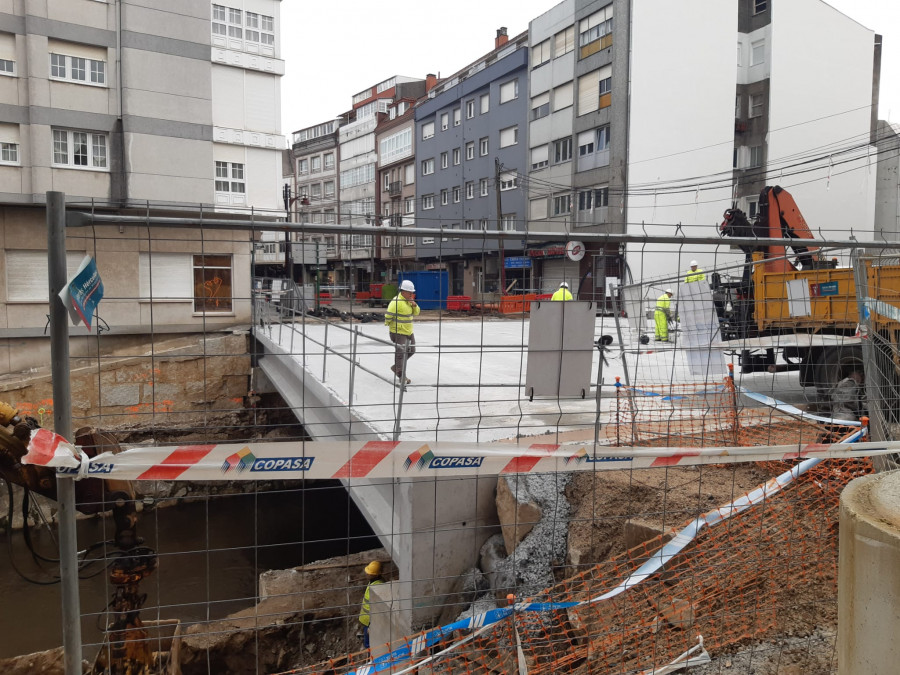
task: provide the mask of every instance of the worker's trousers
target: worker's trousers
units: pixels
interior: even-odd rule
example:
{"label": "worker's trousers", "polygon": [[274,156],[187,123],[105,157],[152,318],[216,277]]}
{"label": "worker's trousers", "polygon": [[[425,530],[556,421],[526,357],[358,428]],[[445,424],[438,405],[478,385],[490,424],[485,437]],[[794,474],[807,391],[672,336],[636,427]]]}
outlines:
{"label": "worker's trousers", "polygon": [[654,314],[655,324],[655,337],[657,340],[666,341],[668,340],[668,318],[664,310],[656,309]]}
{"label": "worker's trousers", "polygon": [[405,352],[407,360],[413,356],[415,352],[415,339],[413,334],[407,335],[390,332],[390,338],[395,346],[394,372],[399,375],[402,371]]}

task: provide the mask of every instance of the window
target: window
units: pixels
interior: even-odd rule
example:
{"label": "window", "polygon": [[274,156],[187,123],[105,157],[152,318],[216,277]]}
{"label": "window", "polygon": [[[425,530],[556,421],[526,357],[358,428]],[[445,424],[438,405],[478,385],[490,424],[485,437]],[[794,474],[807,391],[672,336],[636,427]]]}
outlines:
{"label": "window", "polygon": [[107,136],[103,134],[66,130],[53,129],[53,165],[72,168],[77,167],[100,169],[107,169]]}
{"label": "window", "polygon": [[466,161],[474,159],[475,155],[475,145],[474,141],[470,141],[472,142],[467,142],[465,147],[466,153]]}
{"label": "window", "polygon": [[441,167],[442,169],[446,169],[448,167],[449,163],[449,156],[447,151],[441,153],[440,157],[441,163]]}
{"label": "window", "polygon": [[738,67],[742,66],[742,46],[740,40],[737,44],[737,65]]}
{"label": "window", "polygon": [[331,224],[336,222],[336,215],[334,209],[327,209],[324,213],[324,220],[326,224]]}
{"label": "window", "polygon": [[217,192],[242,194],[246,192],[244,169],[244,164],[240,163],[232,163],[220,161],[215,161],[215,168],[216,174],[215,189]]}
{"label": "window", "polygon": [[447,205],[449,202],[449,193],[447,189],[442,189],[440,192],[440,201],[441,205]]}
{"label": "window", "polygon": [[5,59],[0,58],[0,74],[4,74],[2,73],[13,75],[15,74],[15,61],[11,60]]}
{"label": "window", "polygon": [[578,133],[578,144],[579,158],[588,155],[593,154],[595,150],[595,146],[596,134],[594,130]]}
{"label": "window", "polygon": [[517,174],[514,172],[505,172],[500,175],[500,190],[505,191],[512,190],[517,188]]}
{"label": "window", "polygon": [[751,60],[750,65],[753,66],[764,63],[765,59],[765,40],[761,40],[751,43]]}
{"label": "window", "polygon": [[460,159],[461,154],[459,148],[454,148],[452,151],[452,160],[454,166],[459,165],[461,160]]}
{"label": "window", "polygon": [[472,231],[476,230],[475,229],[475,222],[472,220],[469,220],[465,221],[464,229]]}
{"label": "window", "polygon": [[[65,55],[51,52],[51,79],[88,84],[105,85],[105,61]],[[90,78],[87,77],[90,72]]]}
{"label": "window", "polygon": [[333,169],[334,167],[334,153],[326,153],[324,156],[324,166],[326,170]]}
{"label": "window", "polygon": [[311,173],[321,172],[321,156],[315,156],[310,159],[310,167]]}
{"label": "window", "polygon": [[461,111],[460,107],[453,110],[453,125],[458,127],[461,122]]}
{"label": "window", "polygon": [[555,57],[559,57],[573,50],[574,48],[574,43],[575,27],[573,25],[555,35],[554,39],[555,45]]}
{"label": "window", "polygon": [[466,119],[472,119],[475,115],[475,103],[474,98],[466,102]]}
{"label": "window", "polygon": [[425,210],[434,209],[434,194],[429,194],[422,197],[422,209]]}
{"label": "window", "polygon": [[479,142],[479,148],[480,156],[484,156],[488,155],[489,151],[489,137],[482,137]]}
{"label": "window", "polygon": [[553,90],[553,110],[557,111],[570,106],[573,105],[573,93],[574,89],[572,81],[563,85],[558,87]]}
{"label": "window", "polygon": [[608,206],[608,186],[601,188],[585,190],[578,192],[578,211],[589,211],[594,209]]}
{"label": "window", "polygon": [[308,159],[299,159],[297,163],[297,171],[299,175],[306,175],[308,172]]}
{"label": "window", "polygon": [[246,24],[247,29],[245,33],[246,40],[250,42],[258,42],[263,44],[274,45],[274,17],[254,13],[248,11],[246,14]]}
{"label": "window", "polygon": [[[611,5],[580,21],[580,33],[579,42],[580,46],[584,46],[602,38],[612,32],[612,8]],[[588,54],[582,53],[582,58]]]}
{"label": "window", "polygon": [[750,157],[749,168],[761,167],[762,163],[762,146],[750,146]]}
{"label": "window", "polygon": [[554,163],[559,163],[571,160],[572,156],[572,138],[567,138],[558,140],[553,142],[554,150]]}
{"label": "window", "polygon": [[596,142],[598,151],[604,151],[609,149],[610,139],[610,126],[604,126],[596,130]]}
{"label": "window", "polygon": [[449,113],[441,113],[441,130],[447,130],[449,127]]}
{"label": "window", "polygon": [[215,5],[212,5],[212,34],[226,35],[227,31],[226,25],[227,19],[227,12],[225,6]]}
{"label": "window", "polygon": [[480,96],[480,114],[484,114],[489,112],[490,106],[489,104],[490,98],[488,92]]}
{"label": "window", "polygon": [[410,163],[412,164],[407,164],[404,168],[405,178],[404,182],[408,185],[414,184],[415,178],[415,163]]}
{"label": "window", "polygon": [[[343,189],[375,182],[376,178],[375,173],[375,164],[371,163],[340,172],[340,183]],[[364,210],[361,214],[366,214]]]}
{"label": "window", "polygon": [[415,207],[415,197],[410,197],[405,200],[404,205],[404,209],[405,213],[409,214],[414,213]]}
{"label": "window", "polygon": [[381,139],[379,153],[381,162],[388,163],[412,154],[412,132],[410,128],[407,128]]}
{"label": "window", "polygon": [[503,214],[501,217],[501,226],[503,231],[516,231],[516,214]]}
{"label": "window", "polygon": [[536,120],[548,116],[550,111],[550,96],[549,92],[546,92],[537,96],[533,97],[531,105],[532,109],[532,120]]}
{"label": "window", "polygon": [[310,186],[310,197],[314,199],[321,199],[322,189],[322,185],[319,183],[315,183]]}
{"label": "window", "polygon": [[533,171],[548,166],[549,162],[549,146],[545,144],[531,149],[531,167]]}
{"label": "window", "polygon": [[0,164],[18,164],[19,162],[18,144],[16,143],[0,142]]}
{"label": "window", "polygon": [[473,199],[475,195],[475,190],[474,181],[467,181],[465,186],[466,199]]}
{"label": "window", "polygon": [[551,43],[550,38],[532,47],[532,56],[531,60],[533,68],[537,68],[550,60],[551,56]]}
{"label": "window", "polygon": [[571,203],[572,199],[570,194],[566,194],[553,197],[553,215],[556,216],[571,213]]}
{"label": "window", "polygon": [[502,148],[517,144],[518,140],[518,130],[517,126],[513,126],[500,130],[500,147]]}
{"label": "window", "polygon": [[534,199],[530,200],[529,207],[529,211],[531,219],[542,219],[546,218],[548,214],[547,205],[547,200],[544,196],[543,198]]}
{"label": "window", "polygon": [[479,220],[479,229],[483,231],[487,230],[488,228],[488,223],[487,219],[483,219]]}
{"label": "window", "polygon": [[500,103],[502,104],[515,99],[518,97],[518,80],[514,79],[500,85]]}
{"label": "window", "polygon": [[766,11],[767,7],[767,0],[754,0],[753,7],[753,14],[755,15]]}
{"label": "window", "polygon": [[232,309],[232,261],[230,255],[193,255],[194,313],[223,312],[230,313]]}
{"label": "window", "polygon": [[435,132],[434,127],[434,122],[429,122],[422,125],[422,139],[426,140],[433,137]]}
{"label": "window", "polygon": [[[46,250],[7,250],[5,271],[7,299],[10,302],[31,302],[47,304],[49,293],[47,256]],[[66,251],[66,278],[72,278],[76,273],[85,255],[84,251]],[[184,265],[185,275],[185,296],[188,296],[190,284],[187,272],[188,265]]]}
{"label": "window", "polygon": [[752,220],[758,217],[759,213],[759,200],[755,197],[747,198],[747,213],[748,217]]}
{"label": "window", "polygon": [[434,173],[434,161],[432,157],[428,159],[422,160],[421,165],[421,173],[424,177],[424,175],[429,175]]}
{"label": "window", "polygon": [[750,108],[750,118],[762,116],[764,105],[764,98],[762,94],[751,94],[749,98]]}
{"label": "window", "polygon": [[735,118],[741,118],[741,94],[736,95],[735,108]]}
{"label": "window", "polygon": [[460,188],[459,186],[455,186],[452,190],[453,199],[453,203],[459,203],[460,201]]}
{"label": "window", "polygon": [[335,194],[335,185],[334,181],[326,181],[324,184],[324,192],[326,198],[333,198]]}
{"label": "window", "polygon": [[479,180],[480,190],[480,196],[484,197],[489,195],[489,186],[488,179],[483,178]]}

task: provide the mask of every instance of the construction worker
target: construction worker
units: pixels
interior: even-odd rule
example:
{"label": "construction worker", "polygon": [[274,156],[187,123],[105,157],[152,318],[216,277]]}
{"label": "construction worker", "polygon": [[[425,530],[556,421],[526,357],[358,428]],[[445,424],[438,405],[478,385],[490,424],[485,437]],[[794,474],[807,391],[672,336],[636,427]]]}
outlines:
{"label": "construction worker", "polygon": [[569,301],[573,300],[573,296],[569,290],[569,286],[567,282],[563,281],[559,286],[558,290],[554,292],[551,297],[551,301]]}
{"label": "construction worker", "polygon": [[390,340],[395,344],[395,358],[391,370],[402,383],[408,384],[412,381],[405,374],[405,363],[415,354],[415,340],[413,332],[413,317],[420,315],[420,309],[414,299],[415,295],[415,288],[413,282],[407,279],[401,282],[398,295],[389,303],[385,316],[385,324],[389,329]]}
{"label": "construction worker", "polygon": [[362,634],[364,646],[367,650],[370,646],[369,636],[370,618],[370,591],[372,586],[384,583],[382,576],[382,567],[380,561],[373,560],[366,566],[364,570],[367,577],[367,584],[362,603],[358,619],[362,627]]}
{"label": "construction worker", "polygon": [[687,274],[685,279],[685,283],[688,283],[705,280],[706,279],[704,271],[698,267],[698,263],[695,259],[690,262],[690,269]]}
{"label": "construction worker", "polygon": [[671,299],[674,295],[672,289],[667,289],[657,300],[654,314],[655,326],[655,340],[664,342],[668,341],[668,322],[671,317],[671,312],[670,307],[671,303]]}

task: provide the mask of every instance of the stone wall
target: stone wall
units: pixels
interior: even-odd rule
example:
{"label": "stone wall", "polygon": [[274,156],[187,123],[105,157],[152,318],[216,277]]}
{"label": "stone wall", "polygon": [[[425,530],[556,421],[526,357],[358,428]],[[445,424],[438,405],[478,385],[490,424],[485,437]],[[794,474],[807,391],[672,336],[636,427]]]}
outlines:
{"label": "stone wall", "polygon": [[[149,341],[145,342],[140,350],[129,349],[130,354],[116,354],[90,359],[72,359],[71,380],[73,429],[89,424],[109,430],[151,425],[172,428],[187,427],[201,422],[208,423],[210,416],[224,415],[243,408],[250,385],[251,362],[248,347],[249,334],[240,330],[236,332],[185,336],[154,345],[151,353]],[[49,365],[23,373],[4,376],[0,382],[0,399],[9,403],[25,414],[33,416],[43,427],[52,427],[54,402]]]}

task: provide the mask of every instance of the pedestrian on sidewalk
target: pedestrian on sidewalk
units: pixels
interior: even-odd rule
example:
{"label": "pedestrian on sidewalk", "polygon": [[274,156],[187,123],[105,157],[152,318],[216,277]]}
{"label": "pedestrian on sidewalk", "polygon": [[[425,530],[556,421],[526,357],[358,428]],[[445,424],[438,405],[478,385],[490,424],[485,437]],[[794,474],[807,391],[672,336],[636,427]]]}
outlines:
{"label": "pedestrian on sidewalk", "polygon": [[362,627],[362,634],[364,646],[368,650],[370,646],[369,631],[371,617],[370,596],[370,591],[372,586],[384,583],[382,576],[382,567],[379,561],[373,560],[366,566],[365,571],[367,578],[367,584],[362,603],[358,619]]}
{"label": "pedestrian on sidewalk", "polygon": [[389,303],[385,316],[385,324],[389,330],[390,340],[395,344],[395,358],[391,370],[401,383],[410,384],[411,380],[406,375],[406,364],[415,352],[415,339],[413,329],[413,317],[418,316],[421,310],[415,301],[415,288],[413,282],[407,279],[401,282],[398,295]]}
{"label": "pedestrian on sidewalk", "polygon": [[672,289],[667,289],[657,300],[654,314],[655,326],[655,341],[668,342],[668,323],[671,317],[671,312],[670,308],[671,300],[674,294]]}

